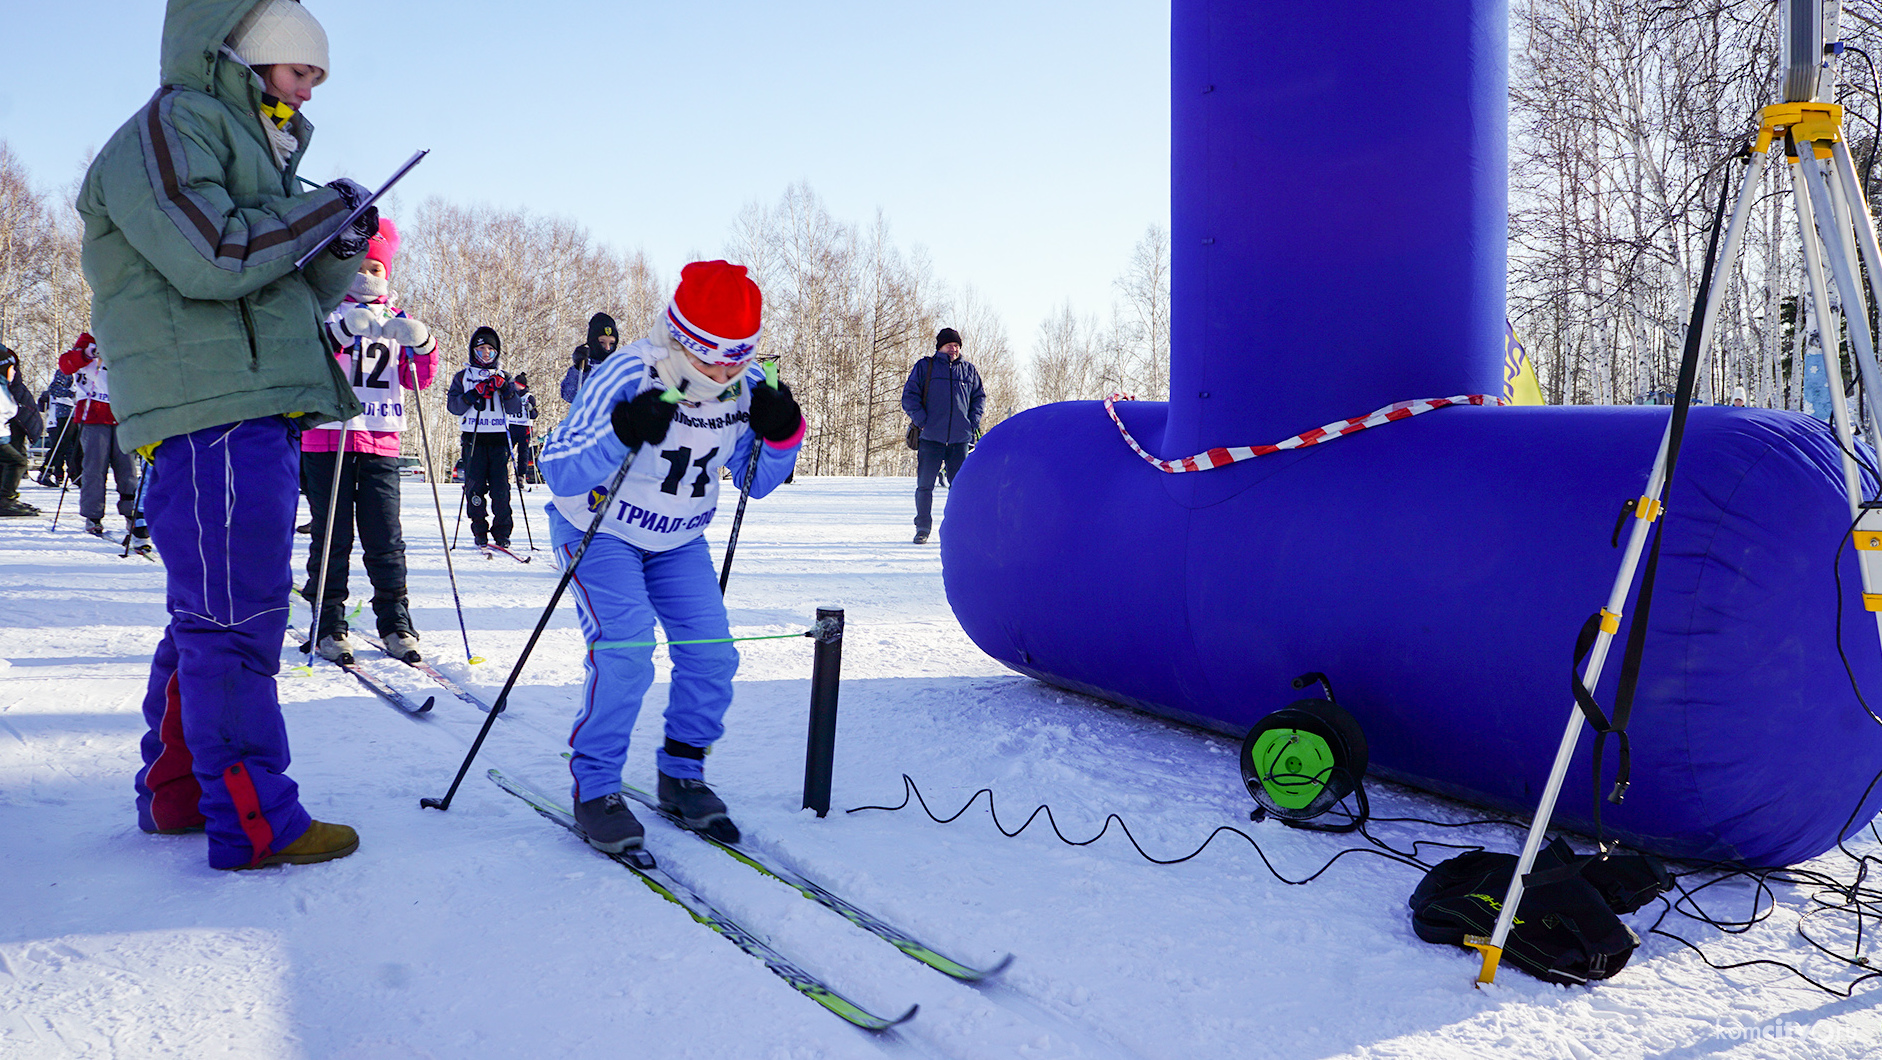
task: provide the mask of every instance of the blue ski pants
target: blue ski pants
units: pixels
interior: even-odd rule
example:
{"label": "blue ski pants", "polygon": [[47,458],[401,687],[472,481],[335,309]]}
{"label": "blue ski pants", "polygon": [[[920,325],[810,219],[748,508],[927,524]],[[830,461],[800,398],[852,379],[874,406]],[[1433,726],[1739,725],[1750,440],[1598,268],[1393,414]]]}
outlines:
{"label": "blue ski pants", "polygon": [[156,450],[144,499],[147,524],[165,567],[169,624],[155,652],[143,707],[147,728],[141,747],[144,765],[135,778],[140,828],[151,831],[207,826],[209,864],[217,869],[250,865],[296,841],[312,823],[289,776],[288,739],[275,685],[287,627],[299,466],[298,432],[283,418],[269,416],[167,438]]}
{"label": "blue ski pants", "polygon": [[[585,801],[619,791],[632,730],[655,675],[653,656],[656,621],[670,642],[730,638],[729,623],[710,552],[703,536],[663,553],[646,551],[604,532],[596,534],[570,581],[586,643],[632,642],[634,647],[595,647],[587,651],[582,705],[569,739],[575,799]],[[673,670],[665,717],[665,738],[693,747],[708,748],[724,734],[723,718],[731,702],[739,656],[731,642],[670,645]],[[551,538],[560,564],[568,565],[585,529],[574,527],[551,506]],[[655,754],[658,771],[677,778],[703,778],[701,760],[671,755],[662,747]]]}

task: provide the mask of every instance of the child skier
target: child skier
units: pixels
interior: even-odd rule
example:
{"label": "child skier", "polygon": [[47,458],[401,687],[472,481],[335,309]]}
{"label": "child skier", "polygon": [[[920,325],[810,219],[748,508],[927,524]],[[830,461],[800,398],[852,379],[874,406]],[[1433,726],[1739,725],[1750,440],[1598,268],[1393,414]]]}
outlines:
{"label": "child skier", "polygon": [[624,761],[641,702],[654,678],[651,646],[656,620],[670,641],[673,672],[663,747],[656,751],[658,803],[696,829],[730,843],[740,838],[723,802],[703,780],[703,757],[722,732],[739,656],[730,643],[728,618],[703,532],[715,512],[722,466],[745,472],[753,445],[763,444],[751,495],[763,498],[792,472],[804,432],[804,419],[788,387],[768,385],[752,358],[761,327],[761,294],[743,267],[715,260],[686,265],[678,289],[652,334],[594,365],[571,410],[544,450],[539,466],[555,497],[550,509],[551,539],[562,563],[570,562],[621,463],[632,455],[632,464],[573,577],[588,652],[583,702],[570,738],[577,827],[591,845],[610,853],[641,845],[643,830],[620,794]]}
{"label": "child skier", "polygon": [[56,488],[81,480],[82,454],[75,422],[75,390],[72,376],[61,371],[56,373],[41,399],[45,406],[47,435],[50,447],[38,480],[40,485]]}
{"label": "child skier", "polygon": [[526,490],[528,482],[535,480],[533,452],[533,423],[537,417],[538,408],[535,396],[530,393],[527,372],[518,372],[514,381],[518,396],[518,410],[509,416],[509,432],[513,448],[517,483],[519,490]]}
{"label": "child skier", "polygon": [[[501,338],[494,328],[479,325],[472,334],[469,345],[469,365],[455,374],[447,394],[447,409],[461,420],[465,506],[470,513],[474,542],[478,548],[485,548],[492,537],[499,548],[509,549],[513,522],[509,491],[510,417],[521,412],[521,403],[514,382],[500,371]],[[486,493],[490,518],[486,515]]]}
{"label": "child skier", "polygon": [[134,529],[138,475],[134,458],[120,445],[118,423],[113,411],[107,367],[99,355],[97,343],[90,333],[81,333],[72,348],[60,356],[59,369],[72,376],[78,400],[75,409],[83,450],[80,484],[80,509],[86,532],[102,537],[107,473],[114,481],[118,493],[117,512],[126,520],[127,530]]}
{"label": "child skier", "polygon": [[[143,767],[136,776],[138,826],[153,834],[207,830],[208,863],[219,870],[326,861],[355,852],[360,841],[353,828],[312,820],[287,773],[289,747],[275,682],[287,627],[298,472],[298,418],[345,421],[362,410],[319,333],[327,313],[339,303],[378,222],[370,209],[344,231],[339,228],[366,193],[348,180],[303,192],[295,174],[312,129],[298,112],[329,67],[325,30],[294,0],[172,0],[164,17],[160,89],[107,141],[86,174],[76,203],[85,227],[81,261],[93,294],[93,326],[111,362],[112,404],[124,450],[155,449],[144,506],[154,540],[164,553],[169,624],[155,650],[144,705]],[[337,234],[299,270],[294,262]]]}
{"label": "child skier", "polygon": [[[407,662],[422,662],[407,600],[405,552],[399,513],[401,433],[406,423],[406,392],[426,389],[435,378],[436,342],[428,326],[390,304],[389,269],[401,241],[394,222],[382,217],[344,300],[326,319],[326,333],[364,411],[345,424],[345,456],[338,454],[342,432],[336,423],[302,433],[302,475],[308,489],[312,532],[302,597],[311,601],[319,590],[321,557],[326,556],[327,574],[317,630],[317,651],[328,659],[349,658],[353,649],[345,616],[349,562],[356,519],[364,564],[373,588],[372,603],[377,629],[388,653]],[[331,547],[324,543],[336,466],[339,483]]]}

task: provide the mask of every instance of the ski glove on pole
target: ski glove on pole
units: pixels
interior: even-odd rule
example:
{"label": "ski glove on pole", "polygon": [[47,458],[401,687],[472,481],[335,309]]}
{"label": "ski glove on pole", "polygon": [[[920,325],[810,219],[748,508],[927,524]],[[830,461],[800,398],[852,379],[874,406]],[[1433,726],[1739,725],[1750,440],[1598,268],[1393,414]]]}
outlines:
{"label": "ski glove on pole", "polygon": [[370,340],[379,336],[380,332],[376,316],[369,310],[360,305],[345,311],[340,318],[340,329],[347,338],[352,339],[362,338]]}
{"label": "ski glove on pole", "polygon": [[658,444],[664,440],[678,408],[677,403],[664,401],[661,390],[649,390],[641,393],[632,399],[618,403],[611,412],[613,430],[630,451],[637,450],[642,444]]}
{"label": "ski glove on pole", "polygon": [[392,317],[379,326],[379,335],[391,343],[409,348],[420,356],[433,352],[436,344],[427,325],[417,319],[409,317]]}
{"label": "ski glove on pole", "polygon": [[754,432],[769,442],[784,442],[797,433],[803,422],[801,411],[788,386],[781,383],[776,389],[763,383],[752,388],[750,407],[750,423]]}

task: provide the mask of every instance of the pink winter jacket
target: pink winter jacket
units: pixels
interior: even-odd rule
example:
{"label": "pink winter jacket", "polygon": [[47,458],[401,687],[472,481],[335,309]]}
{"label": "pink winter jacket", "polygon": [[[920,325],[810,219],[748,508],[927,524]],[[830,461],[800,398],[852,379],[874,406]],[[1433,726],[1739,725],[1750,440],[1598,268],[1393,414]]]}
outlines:
{"label": "pink winter jacket", "polygon": [[[402,388],[413,391],[429,388],[436,376],[436,338],[428,342],[432,352],[418,354],[408,347],[401,347],[399,357],[399,378]],[[346,433],[346,452],[396,457],[401,453],[400,433],[396,431],[355,431]],[[302,452],[329,453],[337,449],[341,431],[337,425],[307,430],[302,435]],[[354,303],[350,296],[334,313],[338,313]],[[404,311],[391,306],[392,315],[405,316]],[[345,347],[336,346],[333,352],[336,358],[344,351]]]}

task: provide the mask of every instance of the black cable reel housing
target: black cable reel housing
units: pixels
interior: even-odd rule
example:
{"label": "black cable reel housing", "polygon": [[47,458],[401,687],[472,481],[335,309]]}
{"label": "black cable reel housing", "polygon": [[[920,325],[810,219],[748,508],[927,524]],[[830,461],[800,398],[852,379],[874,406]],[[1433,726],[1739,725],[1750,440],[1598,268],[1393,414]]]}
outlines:
{"label": "black cable reel housing", "polygon": [[[1340,833],[1355,831],[1369,818],[1369,804],[1362,784],[1368,761],[1367,742],[1358,721],[1336,702],[1327,676],[1319,672],[1309,672],[1291,681],[1295,690],[1320,685],[1325,698],[1302,698],[1266,716],[1248,732],[1238,757],[1243,783],[1260,808],[1250,813],[1251,820],[1261,820],[1270,814],[1289,826],[1316,831]],[[1338,824],[1316,823],[1311,820],[1329,812],[1350,795],[1356,799],[1358,813],[1341,812],[1349,819]]]}

